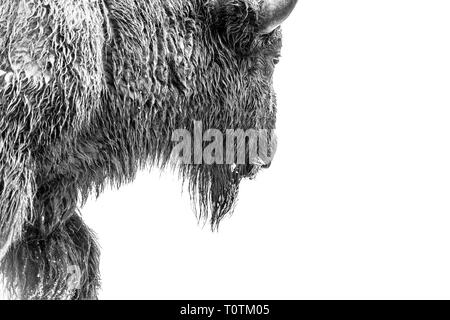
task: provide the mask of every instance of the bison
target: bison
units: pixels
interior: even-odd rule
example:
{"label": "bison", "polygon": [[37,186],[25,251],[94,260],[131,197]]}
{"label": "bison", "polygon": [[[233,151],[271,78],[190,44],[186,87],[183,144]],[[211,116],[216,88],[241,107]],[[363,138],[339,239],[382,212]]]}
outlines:
{"label": "bison", "polygon": [[[228,129],[274,129],[276,120],[276,100],[272,84],[273,68],[278,61],[282,44],[280,26],[296,6],[297,0],[9,0],[0,2],[0,271],[10,297],[21,299],[96,299],[99,286],[99,249],[92,231],[84,224],[79,211],[91,194],[99,195],[106,186],[118,187],[133,180],[139,170],[152,167],[175,169],[188,187],[199,218],[209,219],[213,228],[217,227],[222,218],[233,209],[241,180],[250,177],[271,164],[249,159],[244,163],[185,164],[173,160],[173,131],[183,129],[192,132],[194,121],[200,121],[204,127],[224,131]],[[78,274],[75,286],[73,275]]]}

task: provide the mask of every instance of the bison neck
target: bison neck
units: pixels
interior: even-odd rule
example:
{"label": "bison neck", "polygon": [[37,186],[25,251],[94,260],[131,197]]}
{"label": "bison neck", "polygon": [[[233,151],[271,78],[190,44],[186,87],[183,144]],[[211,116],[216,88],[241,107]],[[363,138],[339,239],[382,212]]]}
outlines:
{"label": "bison neck", "polygon": [[[93,125],[88,128],[85,137],[95,136],[117,149],[115,145],[126,143],[131,158],[142,162],[155,161],[165,161],[170,148],[170,140],[173,130],[190,126],[187,120],[200,119],[202,102],[195,101],[198,85],[198,76],[202,71],[207,53],[207,49],[202,43],[201,27],[198,21],[199,9],[195,1],[172,0],[151,1],[105,0],[106,7],[104,29],[106,38],[103,63],[104,73],[104,85],[102,97],[102,108],[98,110]],[[97,132],[92,132],[93,128],[98,128]]]}

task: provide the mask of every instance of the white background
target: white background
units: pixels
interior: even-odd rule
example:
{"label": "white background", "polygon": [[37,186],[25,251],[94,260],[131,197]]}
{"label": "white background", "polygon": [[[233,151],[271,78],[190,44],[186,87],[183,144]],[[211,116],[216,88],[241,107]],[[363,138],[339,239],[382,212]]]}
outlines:
{"label": "white background", "polygon": [[450,298],[450,2],[446,0],[303,0],[284,27],[285,41],[282,58],[276,74],[276,87],[279,95],[278,152],[272,167],[253,181],[244,181],[235,215],[223,222],[219,234],[197,224],[186,195],[180,196],[180,184],[172,174],[141,174],[135,183],[113,192],[106,192],[98,201],[91,201],[83,211],[86,220],[98,233],[102,249],[101,265],[103,284],[100,298],[107,299],[339,299]]}

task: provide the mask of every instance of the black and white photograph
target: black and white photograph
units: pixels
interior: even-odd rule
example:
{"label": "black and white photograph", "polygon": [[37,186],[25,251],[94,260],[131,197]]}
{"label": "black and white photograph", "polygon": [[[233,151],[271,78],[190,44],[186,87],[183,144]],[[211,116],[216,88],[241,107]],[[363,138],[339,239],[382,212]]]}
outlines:
{"label": "black and white photograph", "polygon": [[[276,301],[347,300],[450,300],[450,1],[444,0],[0,0],[0,300],[106,300],[187,301],[167,311],[166,319],[232,318],[237,315],[273,319]],[[223,301],[212,307],[204,301]]]}

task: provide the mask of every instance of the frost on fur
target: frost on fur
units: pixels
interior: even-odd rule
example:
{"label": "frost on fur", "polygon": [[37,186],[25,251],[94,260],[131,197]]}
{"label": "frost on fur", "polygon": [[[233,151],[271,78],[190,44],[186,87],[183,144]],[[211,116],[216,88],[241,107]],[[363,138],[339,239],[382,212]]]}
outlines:
{"label": "frost on fur", "polygon": [[[9,293],[14,297],[28,299],[95,299],[99,283],[99,251],[93,234],[84,224],[79,214],[79,208],[93,191],[98,194],[108,185],[118,187],[133,180],[140,169],[169,166],[174,142],[170,139],[175,129],[191,130],[194,121],[201,121],[205,128],[228,129],[275,129],[275,96],[272,86],[273,68],[281,47],[281,34],[279,30],[262,34],[258,30],[262,0],[20,0],[0,2],[0,270]],[[235,205],[241,180],[255,175],[262,166],[249,163],[243,165],[174,165],[189,190],[199,218],[209,220],[215,229],[221,220]],[[72,267],[79,271],[78,288],[70,287]]]}

